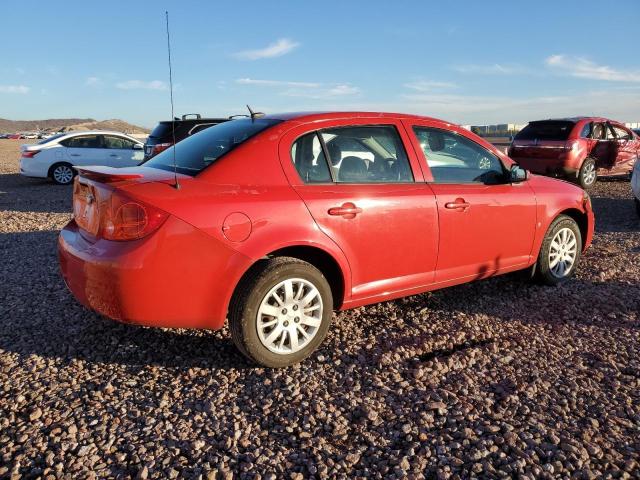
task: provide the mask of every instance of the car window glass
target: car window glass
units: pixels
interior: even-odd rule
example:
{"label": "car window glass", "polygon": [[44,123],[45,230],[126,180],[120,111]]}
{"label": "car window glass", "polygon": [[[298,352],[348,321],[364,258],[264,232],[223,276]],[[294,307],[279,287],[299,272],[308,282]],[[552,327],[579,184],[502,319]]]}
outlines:
{"label": "car window glass", "polygon": [[440,129],[414,126],[414,131],[426,158],[427,163],[432,173],[435,183],[477,183],[492,184],[501,183],[506,180],[506,172],[500,160],[492,153],[480,145],[461,135]]}
{"label": "car window glass", "polygon": [[619,126],[613,126],[613,129],[618,140],[619,139],[624,140],[628,140],[632,138],[632,136],[630,132],[623,128]]}
{"label": "car window glass", "polygon": [[201,131],[213,125],[214,124],[210,123],[208,124],[200,124],[196,125],[190,130],[189,134],[192,135]]}
{"label": "car window glass", "polygon": [[613,131],[613,129],[611,125],[609,124],[607,124],[605,130],[606,134],[606,138],[607,140],[611,140],[616,139],[616,137]]}
{"label": "car window glass", "polygon": [[580,136],[582,138],[591,138],[591,130],[592,124],[589,122],[583,126]]}
{"label": "car window glass", "polygon": [[592,134],[592,138],[595,139],[604,139],[605,137],[605,125],[601,123],[596,123],[594,124],[593,125]]}
{"label": "car window glass", "polygon": [[302,180],[306,183],[330,183],[332,180],[326,158],[324,154],[320,140],[315,131],[300,138],[293,143],[291,151],[291,157],[295,167]]}
{"label": "car window glass", "polygon": [[114,136],[104,136],[104,148],[113,149],[125,149],[132,150],[135,142],[129,140],[122,137]]}
{"label": "car window glass", "polygon": [[407,156],[400,137],[394,126],[355,126],[322,130],[321,135],[325,144],[333,174],[333,178],[340,183],[400,183],[413,182],[413,177]]}
{"label": "car window glass", "polygon": [[84,135],[70,138],[66,140],[59,142],[64,146],[72,148],[101,148],[101,136],[97,135]]}

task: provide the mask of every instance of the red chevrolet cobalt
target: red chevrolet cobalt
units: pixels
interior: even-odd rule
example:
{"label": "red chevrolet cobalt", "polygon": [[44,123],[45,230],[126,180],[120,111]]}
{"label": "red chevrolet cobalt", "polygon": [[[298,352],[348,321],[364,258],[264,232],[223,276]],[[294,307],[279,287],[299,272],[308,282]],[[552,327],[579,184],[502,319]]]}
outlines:
{"label": "red chevrolet cobalt", "polygon": [[426,117],[379,113],[300,113],[233,120],[202,131],[136,168],[82,167],[75,181],[73,198],[74,218],[62,231],[59,238],[60,264],[65,281],[80,303],[115,320],[150,326],[219,329],[228,318],[233,339],[241,352],[261,365],[280,367],[301,361],[318,347],[330,326],[332,312],[428,291],[527,268],[542,281],[553,286],[571,277],[592,238],[594,222],[589,196],[579,187],[558,180],[531,175],[482,139],[455,125]]}

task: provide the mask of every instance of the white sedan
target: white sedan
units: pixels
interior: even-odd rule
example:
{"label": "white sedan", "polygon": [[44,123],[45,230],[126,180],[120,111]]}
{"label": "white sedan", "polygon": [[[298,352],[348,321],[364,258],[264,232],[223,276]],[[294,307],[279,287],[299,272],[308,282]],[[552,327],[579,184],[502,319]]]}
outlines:
{"label": "white sedan", "polygon": [[21,145],[20,171],[22,175],[30,177],[51,178],[56,184],[68,184],[72,182],[75,174],[72,166],[99,165],[118,167],[128,167],[138,165],[143,159],[143,143],[122,133],[99,131],[83,131],[57,134],[34,145]]}

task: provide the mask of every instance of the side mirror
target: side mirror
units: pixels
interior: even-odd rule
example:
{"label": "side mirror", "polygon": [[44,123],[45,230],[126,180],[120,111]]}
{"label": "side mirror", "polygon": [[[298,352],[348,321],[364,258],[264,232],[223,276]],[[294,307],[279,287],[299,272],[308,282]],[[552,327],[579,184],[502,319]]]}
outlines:
{"label": "side mirror", "polygon": [[137,143],[133,145],[133,150],[143,150],[143,145],[137,144]]}
{"label": "side mirror", "polygon": [[528,176],[528,171],[516,164],[513,164],[510,170],[510,183],[517,183],[522,182],[527,180]]}

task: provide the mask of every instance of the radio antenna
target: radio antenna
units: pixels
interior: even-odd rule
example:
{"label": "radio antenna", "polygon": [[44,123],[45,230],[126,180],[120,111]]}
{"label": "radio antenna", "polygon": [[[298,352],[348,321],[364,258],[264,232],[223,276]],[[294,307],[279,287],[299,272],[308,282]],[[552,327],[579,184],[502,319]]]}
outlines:
{"label": "radio antenna", "polygon": [[169,16],[168,11],[165,11],[168,58],[169,74],[170,93],[171,115],[172,138],[173,142],[172,148],[173,152],[174,182],[173,188],[180,189],[180,186],[177,175],[176,150],[175,125],[174,109],[173,92],[172,75],[171,52],[170,40],[169,21]]}

